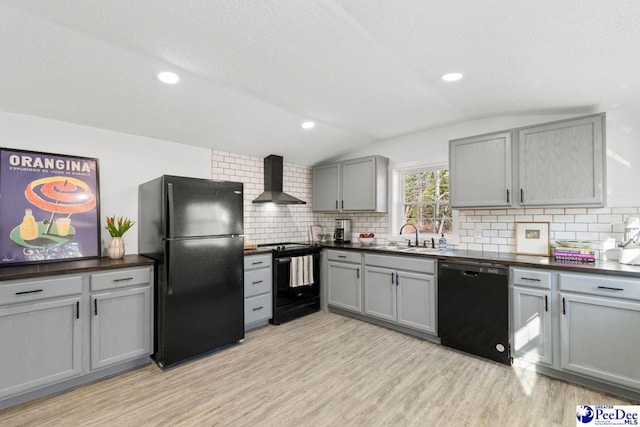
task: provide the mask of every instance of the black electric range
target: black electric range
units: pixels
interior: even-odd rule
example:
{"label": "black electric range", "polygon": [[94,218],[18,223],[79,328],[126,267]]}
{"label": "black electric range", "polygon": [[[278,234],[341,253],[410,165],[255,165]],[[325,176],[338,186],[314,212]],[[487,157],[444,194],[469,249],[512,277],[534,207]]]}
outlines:
{"label": "black electric range", "polygon": [[283,243],[262,244],[258,247],[272,249],[273,257],[273,316],[270,323],[278,325],[311,313],[318,311],[320,307],[320,253],[322,248],[316,243],[281,242]]}

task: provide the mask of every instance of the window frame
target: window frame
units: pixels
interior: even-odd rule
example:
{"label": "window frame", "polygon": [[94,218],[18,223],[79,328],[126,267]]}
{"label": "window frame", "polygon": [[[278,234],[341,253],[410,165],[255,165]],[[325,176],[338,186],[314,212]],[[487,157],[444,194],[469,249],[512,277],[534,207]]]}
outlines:
{"label": "window frame", "polygon": [[[450,171],[449,164],[447,163],[427,164],[415,162],[411,163],[398,164],[391,166],[390,181],[389,185],[390,191],[388,226],[388,241],[403,241],[414,236],[414,232],[399,234],[399,231],[403,223],[404,218],[403,213],[404,175],[412,173],[439,170],[446,169]],[[454,243],[458,241],[458,233],[459,225],[457,209],[450,208],[452,213],[452,234],[445,234],[448,243]],[[434,239],[436,240],[436,246],[440,235],[433,233],[419,233],[419,241]]]}

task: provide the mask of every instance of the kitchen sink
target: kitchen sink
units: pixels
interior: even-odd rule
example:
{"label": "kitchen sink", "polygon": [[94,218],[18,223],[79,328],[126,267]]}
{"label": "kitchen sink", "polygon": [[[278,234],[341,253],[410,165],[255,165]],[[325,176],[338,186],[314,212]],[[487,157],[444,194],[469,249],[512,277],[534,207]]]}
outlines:
{"label": "kitchen sink", "polygon": [[418,247],[409,247],[400,250],[401,252],[414,253],[436,253],[442,250],[441,248]]}
{"label": "kitchen sink", "polygon": [[382,246],[375,246],[370,249],[373,249],[378,250],[393,251],[397,251],[403,248],[397,245],[384,245]]}

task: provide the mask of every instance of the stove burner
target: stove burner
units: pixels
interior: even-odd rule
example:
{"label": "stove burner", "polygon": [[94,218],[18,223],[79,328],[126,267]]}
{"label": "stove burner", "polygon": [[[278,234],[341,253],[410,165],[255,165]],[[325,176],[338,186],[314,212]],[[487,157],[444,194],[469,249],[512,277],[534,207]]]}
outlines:
{"label": "stove burner", "polygon": [[279,243],[261,244],[257,246],[267,248],[271,247],[277,252],[281,252],[311,248],[318,248],[321,246],[316,242],[308,243],[286,242],[282,242],[284,243]]}

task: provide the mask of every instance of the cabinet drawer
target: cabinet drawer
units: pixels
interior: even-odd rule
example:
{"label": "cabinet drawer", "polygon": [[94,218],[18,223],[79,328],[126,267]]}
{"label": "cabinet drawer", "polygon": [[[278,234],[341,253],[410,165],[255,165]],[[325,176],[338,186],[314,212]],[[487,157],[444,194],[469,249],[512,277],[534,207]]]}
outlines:
{"label": "cabinet drawer", "polygon": [[574,292],[611,297],[627,299],[640,300],[640,280],[634,279],[623,279],[599,275],[559,274],[559,289],[562,291]]}
{"label": "cabinet drawer", "polygon": [[250,324],[257,321],[269,319],[272,317],[272,294],[270,293],[256,296],[245,298],[244,303],[245,321],[245,325]]}
{"label": "cabinet drawer", "polygon": [[150,282],[150,268],[140,268],[138,269],[126,269],[118,270],[102,273],[91,274],[91,291],[97,291],[109,289],[126,287],[135,285],[146,284]]}
{"label": "cabinet drawer", "polygon": [[272,288],[272,272],[271,268],[262,268],[260,269],[250,270],[244,272],[244,296],[247,297],[258,295],[267,292],[271,292]]}
{"label": "cabinet drawer", "polygon": [[416,257],[404,256],[389,256],[383,255],[365,254],[365,264],[368,265],[400,270],[413,271],[430,274],[435,274],[436,261],[432,259],[424,259]]}
{"label": "cabinet drawer", "polygon": [[38,280],[9,284],[4,284],[0,285],[0,305],[10,304],[33,301],[64,296],[82,294],[82,276],[66,276],[43,280]]}
{"label": "cabinet drawer", "polygon": [[550,289],[551,285],[551,273],[547,272],[528,269],[513,268],[512,271],[514,285],[526,286],[544,289]]}
{"label": "cabinet drawer", "polygon": [[336,261],[356,263],[360,264],[362,260],[362,256],[360,252],[350,251],[341,251],[329,250],[327,254],[328,260],[332,261]]}
{"label": "cabinet drawer", "polygon": [[272,264],[272,254],[263,254],[265,255],[260,255],[244,256],[244,270],[248,270],[257,268],[270,267]]}

